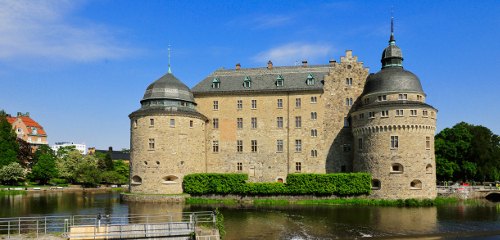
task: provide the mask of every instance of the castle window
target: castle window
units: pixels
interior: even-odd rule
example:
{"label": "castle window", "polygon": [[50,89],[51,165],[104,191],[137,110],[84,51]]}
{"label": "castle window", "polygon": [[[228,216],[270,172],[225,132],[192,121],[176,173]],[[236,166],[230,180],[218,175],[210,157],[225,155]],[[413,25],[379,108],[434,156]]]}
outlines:
{"label": "castle window", "polygon": [[212,82],[212,88],[220,88],[220,79],[218,78],[214,78]]}
{"label": "castle window", "polygon": [[398,149],[399,145],[398,140],[399,142],[398,136],[391,136],[391,149]]}
{"label": "castle window", "polygon": [[385,110],[381,111],[381,117],[389,117],[389,111],[388,110]]}
{"label": "castle window", "polygon": [[213,110],[218,110],[219,108],[219,102],[217,101],[213,101]]}
{"label": "castle window", "polygon": [[311,137],[317,137],[317,129],[311,129]]}
{"label": "castle window", "polygon": [[155,148],[155,139],[153,138],[149,138],[149,150],[154,150]]}
{"label": "castle window", "polygon": [[315,83],[315,79],[313,75],[311,74],[309,74],[307,78],[306,83],[308,85],[314,85]]}
{"label": "castle window", "polygon": [[296,139],[298,140],[295,140],[295,152],[301,152],[302,150],[302,141],[300,139]]}
{"label": "castle window", "polygon": [[375,118],[375,112],[369,112],[368,115],[369,113],[369,118]]}
{"label": "castle window", "polygon": [[373,190],[380,190],[381,188],[381,184],[380,180],[376,179],[372,179],[371,184],[372,191]]}
{"label": "castle window", "polygon": [[251,119],[251,123],[252,129],[256,129],[257,127],[257,118],[256,117],[252,117]]}
{"label": "castle window", "polygon": [[237,171],[239,172],[243,171],[243,164],[240,162],[238,162],[237,165]]}
{"label": "castle window", "polygon": [[344,117],[344,127],[350,127],[350,119],[348,117]]}
{"label": "castle window", "polygon": [[[139,121],[135,120],[133,122],[133,127],[136,128],[137,128],[138,122]],[[20,134],[21,130],[20,128],[16,129],[18,130],[18,134],[19,132]]]}
{"label": "castle window", "polygon": [[237,140],[237,152],[243,152],[243,141],[241,140]]}
{"label": "castle window", "polygon": [[213,152],[215,153],[219,152],[219,141],[215,140],[213,142],[213,146],[212,144],[213,148]]}
{"label": "castle window", "polygon": [[295,103],[297,104],[295,104],[296,108],[300,108],[301,106],[301,98],[296,98],[295,101],[296,99]]}
{"label": "castle window", "polygon": [[423,113],[423,117],[428,117],[428,111],[427,110],[423,110],[422,113]]}
{"label": "castle window", "polygon": [[317,154],[317,150],[311,150],[311,157],[317,157],[318,153]]}
{"label": "castle window", "polygon": [[398,100],[407,100],[408,97],[407,94],[399,94],[398,96]]}
{"label": "castle window", "polygon": [[[435,116],[435,112],[431,111],[431,118],[434,118]],[[36,134],[35,132],[34,134]]]}
{"label": "castle window", "polygon": [[237,118],[237,129],[243,129],[243,118]]}
{"label": "castle window", "polygon": [[283,140],[277,140],[276,144],[277,143],[276,147],[277,145],[277,150],[275,151],[279,152],[283,152]]}
{"label": "castle window", "polygon": [[257,140],[251,140],[251,151],[253,152],[257,152],[258,149]]}
{"label": "castle window", "polygon": [[365,104],[367,104],[371,101],[370,100],[369,98],[365,98],[364,101]]}
{"label": "castle window", "polygon": [[279,75],[276,80],[276,86],[278,87],[282,87],[284,84],[284,77],[283,79],[282,75]]}
{"label": "castle window", "polygon": [[404,110],[396,110],[396,116],[404,116]]}
{"label": "castle window", "polygon": [[243,84],[244,88],[250,88],[251,86],[251,78],[248,76],[247,75],[244,79],[244,83]]}
{"label": "castle window", "polygon": [[243,106],[242,101],[243,100],[237,100],[237,109],[240,110],[241,110]]}
{"label": "castle window", "polygon": [[252,109],[256,109],[257,107],[257,100],[251,100],[251,107]]}
{"label": "castle window", "polygon": [[345,99],[346,103],[346,106],[352,106],[353,104],[353,99],[351,98],[347,98]]}
{"label": "castle window", "polygon": [[350,152],[351,150],[351,145],[349,144],[343,144],[343,151],[346,152]]}
{"label": "castle window", "polygon": [[191,129],[194,125],[194,124],[193,120],[190,120],[189,125]]}
{"label": "castle window", "polygon": [[352,78],[346,78],[346,85],[351,86],[352,86]]}
{"label": "castle window", "polygon": [[312,120],[316,120],[317,118],[317,112],[311,112],[311,118]]}
{"label": "castle window", "polygon": [[387,101],[387,95],[381,95],[377,97],[379,102],[382,101]]}
{"label": "castle window", "polygon": [[413,180],[410,184],[411,189],[415,190],[419,190],[422,189],[422,182],[420,180],[414,179],[416,180]]}
{"label": "castle window", "polygon": [[300,116],[296,116],[295,119],[295,127],[297,128],[301,128],[301,117]]}
{"label": "castle window", "polygon": [[301,172],[301,166],[302,168],[301,163],[302,162],[296,162],[296,172],[299,173]]}
{"label": "castle window", "polygon": [[153,127],[154,125],[154,120],[152,117],[150,120],[150,127]]}
{"label": "castle window", "polygon": [[136,175],[132,177],[132,179],[131,184],[135,185],[139,185],[142,184],[142,178]]}
{"label": "castle window", "polygon": [[426,174],[432,174],[433,173],[433,169],[431,164],[427,164],[426,169]]}
{"label": "castle window", "polygon": [[358,138],[358,149],[361,150],[363,149],[363,138]]}
{"label": "castle window", "polygon": [[316,96],[312,96],[311,99],[311,103],[317,103],[317,97]]}
{"label": "castle window", "polygon": [[341,167],[341,172],[346,172],[346,167],[347,166],[343,165]]}
{"label": "castle window", "polygon": [[283,117],[277,117],[277,128],[283,128]]}
{"label": "castle window", "polygon": [[391,173],[403,173],[404,171],[404,169],[402,165],[398,163],[393,163],[391,166]]}
{"label": "castle window", "polygon": [[417,95],[417,99],[418,101],[422,101],[423,99],[424,98],[420,95]]}
{"label": "castle window", "polygon": [[175,119],[170,119],[170,127],[175,127]]}
{"label": "castle window", "polygon": [[359,115],[359,119],[364,119],[364,113],[360,113]]}
{"label": "castle window", "polygon": [[283,99],[277,99],[277,108],[281,109],[282,107],[283,109]]}
{"label": "castle window", "polygon": [[429,150],[431,149],[431,139],[428,135],[426,138],[426,149]]}
{"label": "castle window", "polygon": [[279,183],[283,183],[284,182],[283,178],[277,178],[277,182]]}
{"label": "castle window", "polygon": [[410,110],[410,116],[417,116],[417,110]]}
{"label": "castle window", "polygon": [[213,121],[213,127],[214,129],[218,129],[219,127],[219,119],[218,118],[214,118]]}
{"label": "castle window", "polygon": [[177,183],[176,180],[178,180],[178,177],[173,175],[168,175],[170,176],[166,176],[162,178],[164,184],[173,184]]}

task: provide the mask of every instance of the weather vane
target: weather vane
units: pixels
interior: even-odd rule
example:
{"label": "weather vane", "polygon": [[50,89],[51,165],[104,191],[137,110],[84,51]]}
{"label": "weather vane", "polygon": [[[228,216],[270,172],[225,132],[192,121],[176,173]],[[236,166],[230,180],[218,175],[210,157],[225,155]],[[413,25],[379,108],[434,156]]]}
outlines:
{"label": "weather vane", "polygon": [[171,68],[171,62],[170,64],[171,60],[171,46],[169,43],[168,48],[168,73],[172,73]]}

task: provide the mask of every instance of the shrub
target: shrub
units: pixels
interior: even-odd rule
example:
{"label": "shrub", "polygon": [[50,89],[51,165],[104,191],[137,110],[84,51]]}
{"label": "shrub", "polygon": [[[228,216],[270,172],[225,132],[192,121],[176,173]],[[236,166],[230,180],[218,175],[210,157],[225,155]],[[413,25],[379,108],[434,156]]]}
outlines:
{"label": "shrub", "polygon": [[290,194],[299,195],[352,195],[369,194],[371,189],[371,176],[366,173],[338,173],[336,174],[291,174],[287,176],[287,189]]}
{"label": "shrub", "polygon": [[210,173],[206,174],[190,174],[185,176],[183,182],[183,191],[186,193],[195,195],[210,194],[238,194],[244,192],[245,182],[249,177],[245,174],[223,174]]}

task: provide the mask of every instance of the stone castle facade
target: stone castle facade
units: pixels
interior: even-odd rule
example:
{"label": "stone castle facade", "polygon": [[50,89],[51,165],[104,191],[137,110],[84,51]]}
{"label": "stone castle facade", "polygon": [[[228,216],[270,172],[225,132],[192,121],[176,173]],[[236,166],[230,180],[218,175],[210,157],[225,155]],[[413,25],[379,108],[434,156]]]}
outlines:
{"label": "stone castle facade", "polygon": [[391,34],[389,45],[382,54],[382,70],[375,74],[369,74],[369,70],[348,50],[339,62],[331,60],[327,65],[308,65],[305,60],[300,66],[274,67],[270,60],[265,68],[242,68],[238,63],[235,69],[215,71],[190,90],[170,72],[148,86],[141,103],[141,108],[131,114],[131,173],[130,192],[135,193],[169,194],[182,192],[182,179],[188,173],[247,173],[251,182],[286,182],[286,176],[291,173],[369,172],[372,176],[372,195],[382,198],[432,198],[436,196],[434,145],[434,137],[437,110],[425,102],[425,95],[417,76],[403,69],[401,52]]}

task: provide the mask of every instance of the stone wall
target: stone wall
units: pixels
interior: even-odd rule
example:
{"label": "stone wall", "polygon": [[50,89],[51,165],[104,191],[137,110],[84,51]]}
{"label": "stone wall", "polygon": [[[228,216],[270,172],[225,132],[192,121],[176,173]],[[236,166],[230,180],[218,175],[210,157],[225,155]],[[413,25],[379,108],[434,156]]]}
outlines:
{"label": "stone wall", "polygon": [[[130,173],[131,180],[130,187],[130,192],[135,193],[146,193],[169,194],[182,193],[182,180],[185,174],[193,173],[206,172],[205,149],[205,123],[202,119],[186,116],[166,112],[164,115],[156,115],[143,117],[139,117],[131,119],[131,150]],[[154,140],[154,148],[150,148],[150,139]],[[171,118],[176,123],[171,127]],[[153,119],[154,124],[150,125]]]}

